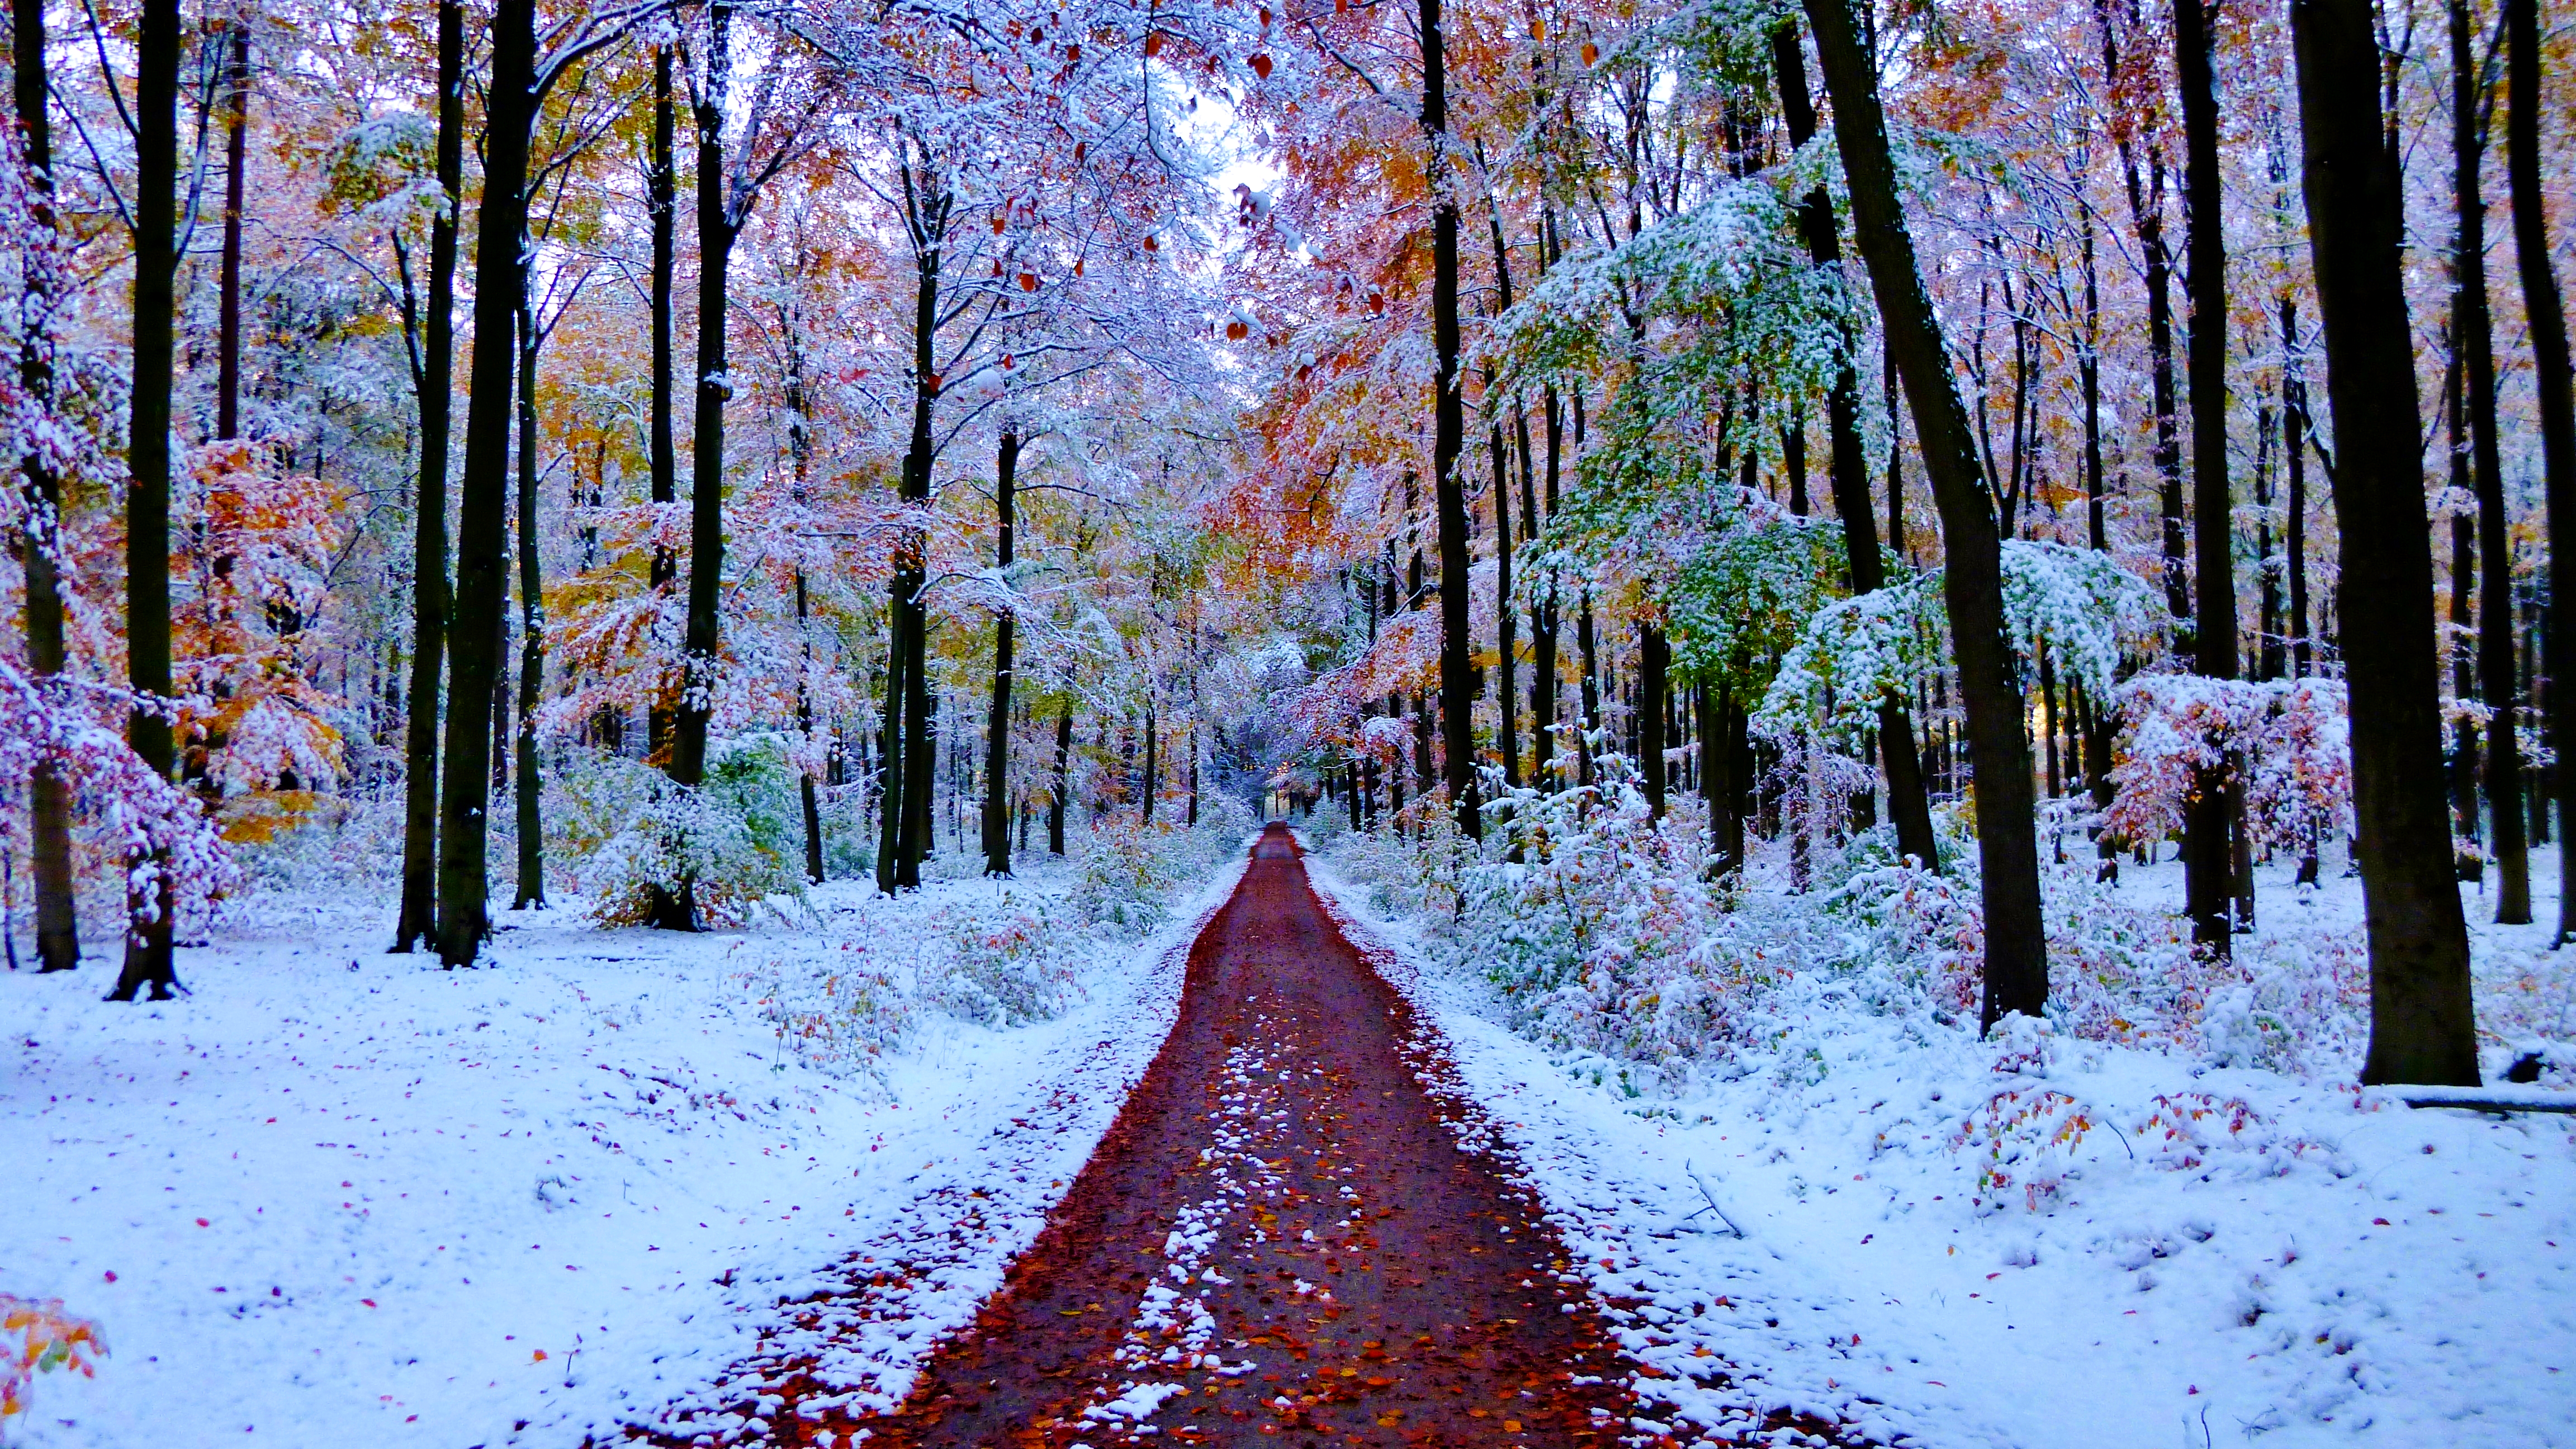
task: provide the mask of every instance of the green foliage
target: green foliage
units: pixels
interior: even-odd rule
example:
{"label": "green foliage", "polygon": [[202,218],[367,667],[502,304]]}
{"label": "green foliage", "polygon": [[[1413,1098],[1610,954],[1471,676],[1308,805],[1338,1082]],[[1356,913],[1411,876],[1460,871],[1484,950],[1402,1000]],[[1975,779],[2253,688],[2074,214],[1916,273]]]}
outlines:
{"label": "green foliage", "polygon": [[673,784],[628,760],[601,766],[601,773],[617,777],[614,785],[601,791],[588,825],[593,831],[621,815],[618,826],[580,866],[581,881],[594,897],[593,917],[603,925],[636,925],[648,919],[654,892],[691,887],[702,919],[738,924],[766,899],[782,895],[801,897],[802,820],[796,775],[783,740],[762,734],[713,745],[704,784],[693,791]]}

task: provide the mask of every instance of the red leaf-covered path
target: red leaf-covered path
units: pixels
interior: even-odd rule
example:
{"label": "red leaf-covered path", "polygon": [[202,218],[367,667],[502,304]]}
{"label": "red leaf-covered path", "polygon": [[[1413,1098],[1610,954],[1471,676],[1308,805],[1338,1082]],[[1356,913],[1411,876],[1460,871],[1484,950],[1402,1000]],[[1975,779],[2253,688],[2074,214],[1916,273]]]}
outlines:
{"label": "red leaf-covered path", "polygon": [[1241,885],[1190,948],[1182,1008],[1166,1044],[1038,1238],[973,1324],[934,1353],[909,1400],[893,1414],[854,1420],[810,1374],[774,1364],[765,1427],[770,1442],[911,1446],[1312,1445],[1611,1445],[1626,1432],[1625,1370],[1531,1194],[1507,1181],[1503,1164],[1458,1142],[1480,1125],[1466,1104],[1426,1091],[1410,1008],[1359,956],[1315,897],[1289,833],[1275,825],[1260,839]]}
{"label": "red leaf-covered path", "polygon": [[1556,1277],[1568,1268],[1531,1195],[1505,1182],[1493,1158],[1462,1151],[1448,1122],[1461,1107],[1428,1094],[1408,1061],[1409,1009],[1359,957],[1314,896],[1287,831],[1274,826],[1261,840],[1239,889],[1192,946],[1182,1011],[1166,1045],[1048,1226],[973,1327],[940,1349],[901,1412],[870,1424],[872,1446],[1116,1445],[1140,1438],[1191,1444],[1611,1444],[1624,1424],[1617,1359],[1582,1292]]}

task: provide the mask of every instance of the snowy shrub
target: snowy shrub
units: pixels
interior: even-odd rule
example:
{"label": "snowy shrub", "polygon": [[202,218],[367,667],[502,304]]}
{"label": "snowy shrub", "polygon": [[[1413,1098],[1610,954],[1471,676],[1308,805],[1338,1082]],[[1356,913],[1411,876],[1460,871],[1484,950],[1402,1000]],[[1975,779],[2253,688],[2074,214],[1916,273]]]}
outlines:
{"label": "snowy shrub", "polygon": [[1676,815],[1655,823],[1626,759],[1608,754],[1596,759],[1597,785],[1558,791],[1500,791],[1494,814],[1507,822],[1482,853],[1453,855],[1455,910],[1441,940],[1453,966],[1479,971],[1502,992],[1518,1028],[1557,1049],[1654,1067],[1677,1082],[1697,1061],[1721,1054],[1744,1039],[1744,1009],[1753,989],[1785,965],[1784,953],[1746,946],[1705,880],[1698,832]]}
{"label": "snowy shrub", "polygon": [[1076,913],[1087,924],[1116,926],[1138,936],[1161,924],[1169,913],[1168,896],[1175,882],[1167,870],[1162,838],[1170,828],[1146,825],[1123,815],[1095,822],[1076,850],[1076,882],[1069,898]]}
{"label": "snowy shrub", "polygon": [[2094,1120],[2080,1100],[2053,1087],[2011,1087],[1995,1092],[1959,1126],[1951,1141],[1952,1150],[1978,1154],[1981,1168],[1971,1202],[1982,1211],[1996,1212],[2017,1198],[2029,1211],[2040,1211],[2062,1199],[2073,1152],[2094,1126]]}
{"label": "snowy shrub", "polygon": [[653,893],[691,886],[702,919],[737,924],[773,895],[801,895],[802,808],[785,746],[773,736],[756,736],[712,745],[704,783],[694,790],[663,782],[654,786],[642,805],[581,867],[582,884],[594,896],[593,919],[604,925],[633,925],[649,919]]}
{"label": "snowy shrub", "polygon": [[1070,900],[1077,917],[1087,924],[1112,926],[1137,936],[1153,930],[1168,919],[1174,896],[1183,884],[1236,857],[1257,823],[1249,808],[1231,796],[1212,794],[1201,797],[1200,824],[1188,828],[1166,819],[1147,825],[1123,814],[1096,820],[1074,850],[1076,878]]}
{"label": "snowy shrub", "polygon": [[95,1377],[94,1361],[105,1356],[106,1348],[93,1322],[67,1314],[61,1300],[28,1301],[0,1292],[0,1432],[5,1432],[9,1420],[27,1411],[33,1376],[60,1369]]}
{"label": "snowy shrub", "polygon": [[1050,916],[1045,899],[1006,891],[995,901],[951,908],[940,919],[946,958],[934,965],[927,961],[918,969],[921,996],[958,1016],[992,1026],[1007,1027],[1053,1018],[1080,995],[1071,954],[1072,933]]}
{"label": "snowy shrub", "polygon": [[916,1010],[909,994],[862,946],[845,942],[834,960],[794,967],[777,958],[740,975],[764,1020],[770,1022],[783,1055],[792,1055],[809,1067],[835,1075],[877,1074],[879,1058],[900,1048],[915,1025]]}

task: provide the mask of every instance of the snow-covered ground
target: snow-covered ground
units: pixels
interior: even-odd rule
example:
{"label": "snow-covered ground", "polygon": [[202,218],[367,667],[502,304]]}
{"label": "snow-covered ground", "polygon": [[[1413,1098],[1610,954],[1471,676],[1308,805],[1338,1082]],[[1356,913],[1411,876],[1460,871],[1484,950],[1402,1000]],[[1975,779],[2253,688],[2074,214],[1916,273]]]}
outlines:
{"label": "snow-covered ground", "polygon": [[[385,954],[389,932],[372,903],[310,901],[179,957],[190,997],[161,1006],[102,1006],[107,965],[66,976],[0,976],[0,1289],[96,1321],[111,1352],[94,1379],[44,1374],[10,1437],[39,1446],[250,1444],[564,1445],[706,1391],[777,1317],[774,1304],[855,1251],[896,1252],[951,1225],[935,1207],[977,1187],[985,1234],[940,1247],[936,1276],[909,1293],[907,1319],[858,1346],[867,1378],[894,1395],[937,1333],[964,1320],[1043,1221],[1169,1029],[1181,984],[1177,950],[1240,874],[1221,870],[1149,940],[1092,945],[1073,960],[1082,999],[1056,1019],[1000,1030],[822,985],[904,960],[1001,890],[987,881],[947,881],[897,903],[855,884],[816,891],[818,919],[694,937],[590,927],[572,910],[505,919],[485,968],[445,973],[428,957]],[[879,1056],[810,1035],[874,1011],[881,1024],[911,1011],[900,1049]],[[1023,898],[1062,896],[1067,876],[1044,868],[1010,887]]]}
{"label": "snow-covered ground", "polygon": [[[1745,1076],[1670,1101],[1632,1097],[1511,1034],[1488,986],[1418,964],[1433,954],[1319,859],[1314,876],[1359,941],[1450,1040],[1461,1092],[1481,1103],[1548,1202],[1596,1293],[1619,1304],[1657,1414],[1639,1427],[1746,1426],[1746,1407],[1795,1405],[1924,1445],[2076,1446],[2367,1443],[2514,1446],[2576,1445],[2576,1118],[2415,1109],[2351,1086],[2349,1066],[2301,1078],[2157,1051],[2058,1040],[1993,1043],[1818,996],[1818,1013]],[[2536,1013],[2567,1009],[2564,969],[2534,970],[2544,928],[2486,927],[2493,901],[2470,890],[2484,1020],[2506,1024],[2488,1052],[2492,1080]],[[2265,873],[2265,929],[2325,939],[2358,923],[2356,883],[2301,894]],[[2177,868],[2129,869],[2123,889],[2145,902],[2179,896]],[[2538,915],[2555,920],[2557,857],[2545,850],[2532,861]]]}

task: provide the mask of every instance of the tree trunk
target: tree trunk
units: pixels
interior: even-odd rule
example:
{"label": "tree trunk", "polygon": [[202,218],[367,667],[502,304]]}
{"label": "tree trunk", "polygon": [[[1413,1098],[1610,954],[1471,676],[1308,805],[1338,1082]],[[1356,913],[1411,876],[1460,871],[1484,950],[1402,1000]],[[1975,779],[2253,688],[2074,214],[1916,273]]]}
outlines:
{"label": "tree trunk", "polygon": [[[988,724],[983,840],[988,876],[1011,875],[1007,788],[1015,616],[1006,609],[996,618],[996,648]],[[1007,428],[1000,434],[996,470],[997,566],[1006,580],[1014,560],[1015,506],[1015,477],[1021,442],[1015,431]]]}
{"label": "tree trunk", "polygon": [[1154,700],[1149,692],[1145,711],[1144,732],[1144,753],[1140,791],[1141,803],[1141,824],[1152,824],[1159,784],[1159,727]]}
{"label": "tree trunk", "polygon": [[[2161,152],[2151,143],[2147,149],[2147,176],[2142,184],[2135,144],[2127,130],[2115,128],[2128,198],[2142,257],[2148,316],[2148,343],[2154,423],[2153,459],[2159,478],[2160,531],[2168,608],[2177,620],[2188,621],[2193,612],[2186,571],[2180,448],[2174,387],[2170,255],[2165,241],[2163,213],[2164,171]],[[2113,77],[2110,105],[2116,109],[2123,97],[2122,64],[2110,0],[2094,0],[2106,76]]]}
{"label": "tree trunk", "polygon": [[[2202,0],[2174,0],[2175,49],[2185,135],[2185,195],[2189,325],[2187,358],[2192,416],[2192,464],[2197,626],[2194,636],[2194,672],[2211,680],[2234,680],[2239,671],[2227,428],[2225,257],[2218,149],[2218,125],[2209,12]],[[2199,778],[2186,818],[2186,903],[2196,946],[2223,960],[2231,952],[2231,849],[2241,794],[2231,767],[2221,766]]]}
{"label": "tree trunk", "polygon": [[684,692],[674,716],[671,779],[686,789],[702,784],[720,641],[719,605],[723,560],[724,405],[734,391],[727,375],[727,313],[730,252],[739,228],[732,208],[742,199],[729,197],[723,148],[723,130],[730,72],[729,29],[731,4],[709,3],[706,78],[696,109],[699,291],[692,468],[691,549],[683,656]]}
{"label": "tree trunk", "polygon": [[[1885,586],[1884,563],[1876,533],[1860,430],[1857,379],[1851,357],[1854,339],[1846,338],[1844,357],[1827,400],[1832,494],[1843,527],[1853,592],[1870,594]],[[1912,725],[1901,696],[1891,689],[1880,701],[1878,733],[1899,853],[1938,873],[1940,866]],[[1793,146],[1805,146],[1817,124],[1794,19],[1784,17],[1772,32],[1774,70]],[[1820,186],[1801,201],[1800,226],[1812,264],[1839,275],[1843,261],[1831,201]],[[1899,485],[1891,465],[1891,530],[1902,524],[1896,500]],[[1891,416],[1896,392],[1890,388]]]}
{"label": "tree trunk", "polygon": [[2397,157],[2386,147],[2377,83],[2380,55],[2370,0],[2293,0],[2291,14],[2304,144],[2303,174],[2338,456],[2335,474],[2357,831],[2372,979],[2372,1035],[2362,1081],[2475,1085],[2479,1076],[2466,930],[2450,862],[2439,772],[2440,752],[2430,553],[2420,458],[2420,418],[2402,268],[2402,190]]}
{"label": "tree trunk", "polygon": [[240,294],[247,149],[247,113],[249,94],[249,35],[246,21],[234,21],[223,28],[226,73],[227,181],[219,281],[217,437],[228,440],[240,437],[239,407],[241,334]]}
{"label": "tree trunk", "polygon": [[[890,627],[887,704],[882,748],[882,799],[877,884],[886,892],[918,888],[920,862],[927,847],[929,780],[935,765],[929,754],[928,691],[924,675],[926,618],[923,600],[926,537],[918,527],[907,527],[899,544],[889,589]],[[934,175],[909,176],[906,192],[912,208],[908,221],[915,271],[913,401],[910,434],[899,486],[901,501],[910,508],[926,504],[935,449],[931,423],[940,383],[934,360],[942,251],[951,199]]]}
{"label": "tree trunk", "polygon": [[[178,0],[143,0],[137,50],[133,384],[130,405],[127,565],[127,636],[130,684],[137,694],[156,701],[172,694],[168,564],[175,265],[176,109],[182,34]],[[110,1000],[169,999],[177,985],[173,959],[175,883],[166,849],[141,857],[129,853],[124,964]],[[130,714],[128,739],[146,766],[167,779],[174,764],[172,723],[166,716],[146,707]]]}
{"label": "tree trunk", "polygon": [[1047,815],[1049,853],[1061,859],[1066,853],[1066,835],[1071,747],[1073,735],[1072,707],[1069,696],[1061,708],[1056,727],[1054,784]]}
{"label": "tree trunk", "polygon": [[458,247],[457,214],[462,202],[464,8],[461,0],[439,0],[436,168],[445,206],[432,222],[422,362],[417,383],[422,450],[415,493],[413,609],[415,617],[407,718],[403,884],[394,951],[406,953],[436,936],[440,694],[450,608],[447,549],[447,478],[453,395],[453,316]]}
{"label": "tree trunk", "polygon": [[1989,1026],[2006,1011],[2038,1016],[2049,989],[2037,872],[2032,778],[2017,671],[2002,611],[2000,543],[1991,497],[1982,483],[1969,422],[1901,211],[1874,61],[1863,47],[1848,0],[1807,0],[1806,7],[1838,119],[1837,136],[1850,185],[1856,237],[1903,381],[1942,524],[1947,562],[1944,585],[1977,779],[1975,800],[1986,938],[1982,1023]]}
{"label": "tree trunk", "polygon": [[[649,414],[650,500],[658,509],[677,502],[674,365],[674,320],[676,281],[676,177],[672,47],[666,44],[654,49],[655,80],[651,148],[646,177],[652,232],[652,369]],[[646,712],[647,758],[670,769],[671,707],[665,686],[658,684]],[[648,581],[657,597],[677,579],[677,556],[656,537]],[[664,904],[656,901],[656,916],[665,914]]]}
{"label": "tree trunk", "polygon": [[1437,555],[1440,567],[1442,638],[1439,671],[1439,703],[1444,779],[1459,830],[1470,840],[1481,838],[1482,817],[1477,798],[1473,719],[1475,680],[1471,657],[1468,517],[1458,464],[1463,448],[1463,401],[1459,371],[1458,258],[1459,211],[1454,193],[1446,183],[1445,45],[1442,28],[1442,0],[1419,0],[1419,30],[1424,71],[1420,126],[1432,148],[1435,195],[1432,220],[1432,318],[1435,365],[1435,406],[1433,460]]}
{"label": "tree trunk", "polygon": [[525,233],[527,156],[534,102],[534,0],[497,0],[491,26],[484,154],[484,189],[477,229],[474,333],[459,511],[450,686],[455,705],[448,712],[442,773],[438,937],[442,961],[450,967],[473,963],[488,932],[486,844],[492,740],[490,700],[499,673],[506,586],[505,543],[515,316],[522,286],[520,256]]}
{"label": "tree trunk", "polygon": [[1502,430],[1498,423],[1489,432],[1494,465],[1493,495],[1496,540],[1497,676],[1495,695],[1498,711],[1498,744],[1505,787],[1517,790],[1522,781],[1518,755],[1515,638],[1515,619],[1511,598],[1511,562],[1512,550],[1509,485]]}
{"label": "tree trunk", "polygon": [[2285,566],[2288,576],[2289,622],[2289,659],[2292,678],[2305,678],[2313,673],[2313,652],[2309,634],[2310,602],[2305,560],[2307,494],[2305,466],[2310,420],[2295,297],[2284,294],[2278,303],[2284,351],[2283,402],[2285,437],[2284,459],[2287,488],[2285,503]]}
{"label": "tree trunk", "polygon": [[[30,219],[42,234],[26,252],[24,315],[31,322],[52,319],[57,276],[44,7],[40,0],[13,0],[13,82],[28,169]],[[44,972],[76,969],[80,958],[71,829],[73,798],[62,762],[49,756],[38,760],[30,774],[30,849],[36,899],[37,954]],[[27,521],[19,546],[25,581],[29,664],[39,680],[61,675],[67,662],[61,585],[61,480],[43,450],[30,448],[19,460]],[[55,396],[52,350],[43,336],[29,336],[22,347],[19,378],[28,398],[47,408]]]}
{"label": "tree trunk", "polygon": [[[2563,557],[2556,544],[2568,540],[2576,550],[2576,368],[2572,368],[2563,304],[2554,273],[2540,163],[2539,94],[2544,80],[2535,0],[2503,0],[2508,55],[2507,166],[2518,267],[2532,349],[2544,472],[2551,577],[2576,579],[2576,552]],[[2551,744],[2576,740],[2576,724],[2566,705],[2576,694],[2576,664],[2565,656],[2576,639],[2576,588],[2553,588],[2545,621],[2546,717]],[[2576,792],[2576,770],[2559,763],[2554,769],[2561,833],[2570,842],[2561,852],[2559,939],[2576,935],[2576,829],[2569,828],[2571,792]]]}
{"label": "tree trunk", "polygon": [[[1533,741],[1532,778],[1539,788],[1553,792],[1559,785],[1554,760],[1557,741],[1559,668],[1558,582],[1552,570],[1531,604],[1533,660],[1531,690]],[[1562,462],[1563,418],[1560,400],[1552,386],[1544,391],[1545,497],[1548,516],[1553,519],[1557,505]],[[1531,537],[1535,537],[1540,524],[1536,512],[1524,507],[1524,525]]]}
{"label": "tree trunk", "polygon": [[516,780],[515,784],[517,881],[511,910],[545,909],[543,827],[535,715],[541,702],[545,648],[538,518],[538,417],[534,396],[543,337],[537,330],[533,300],[525,297],[523,278],[523,300],[518,319],[517,555],[521,613],[521,651],[517,681]]}
{"label": "tree trunk", "polygon": [[1638,635],[1639,689],[1638,706],[1634,713],[1638,728],[1638,755],[1651,818],[1660,822],[1666,809],[1668,764],[1664,701],[1668,686],[1670,651],[1666,632],[1652,620],[1640,621]]}
{"label": "tree trunk", "polygon": [[2519,748],[2515,730],[2517,692],[2511,564],[2497,422],[2497,386],[2485,263],[2486,211],[2481,179],[2488,99],[2484,68],[2475,59],[2468,0],[2451,0],[2449,22],[2452,58],[2455,187],[2460,229],[2455,251],[2454,333],[2463,368],[2483,569],[2481,584],[2477,674],[2481,697],[2494,712],[2487,747],[2485,779],[2498,884],[2495,920],[2500,924],[2528,924],[2532,918]]}

